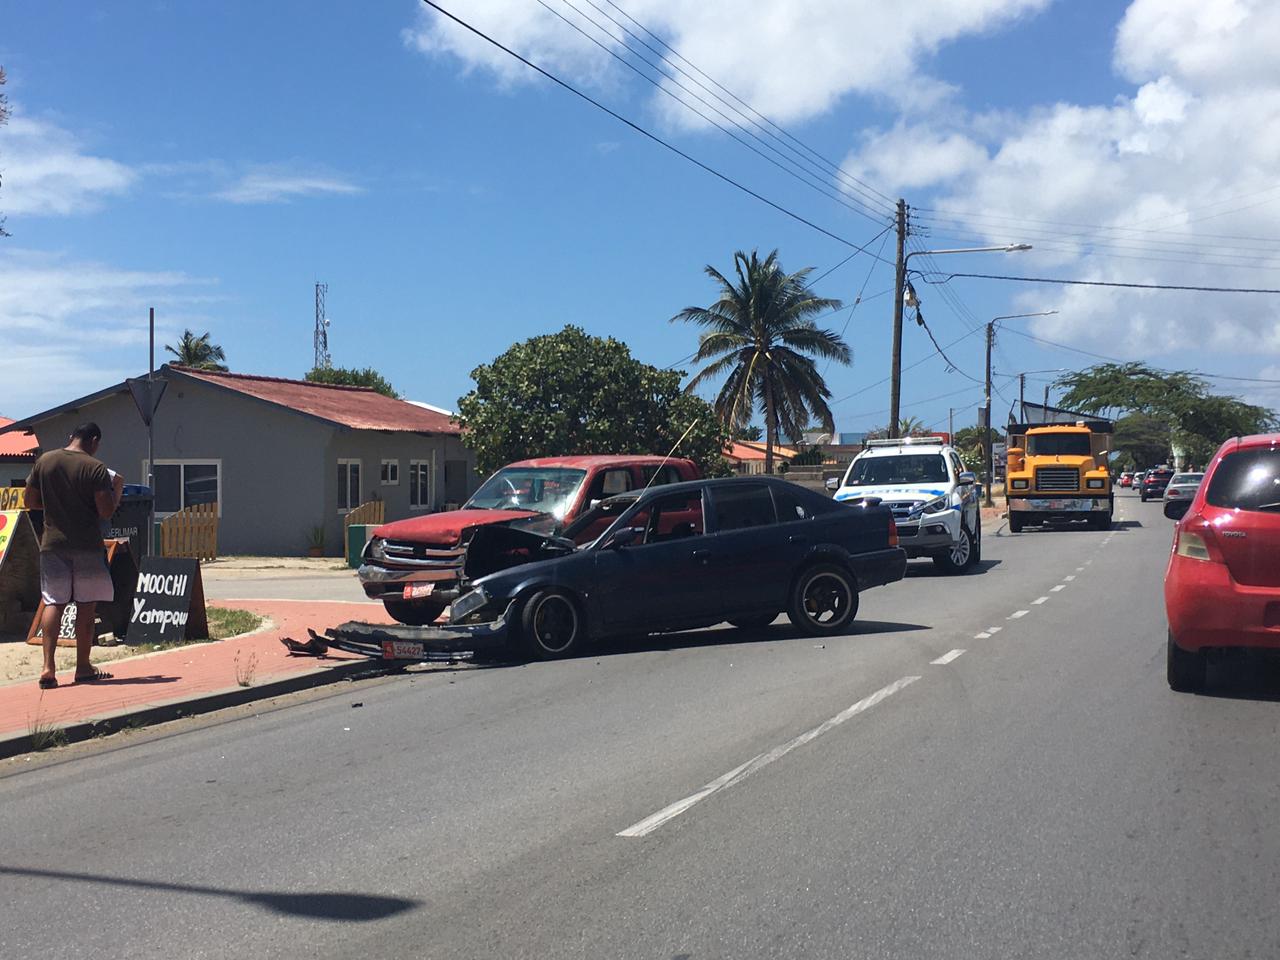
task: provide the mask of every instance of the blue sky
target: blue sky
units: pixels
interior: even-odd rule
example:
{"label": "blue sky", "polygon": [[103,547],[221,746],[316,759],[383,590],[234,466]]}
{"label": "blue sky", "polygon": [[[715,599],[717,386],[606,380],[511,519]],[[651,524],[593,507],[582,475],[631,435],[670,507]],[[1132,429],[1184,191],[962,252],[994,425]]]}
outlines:
{"label": "blue sky", "polygon": [[[779,249],[785,267],[828,270],[848,249],[723,184],[571,96],[465,43],[411,2],[347,3],[0,2],[0,56],[15,117],[0,133],[0,209],[13,236],[0,242],[0,319],[11,347],[0,386],[0,413],[23,416],[144,369],[146,306],[156,305],[164,341],[186,326],[211,331],[236,371],[298,377],[311,365],[314,281],[328,282],[334,363],[377,367],[407,396],[450,407],[469,387],[469,371],[518,340],[572,323],[625,340],[642,360],[667,366],[694,350],[696,331],[667,322],[681,307],[713,299],[703,264],[728,268],[734,249]],[[1279,23],[1263,4],[1240,0],[1117,3],[974,0],[972,17],[939,0],[920,0],[887,32],[874,3],[762,3],[782,20],[746,24],[734,4],[618,3],[823,155],[889,196],[905,195],[914,207],[966,211],[917,239],[927,248],[1032,238],[1033,253],[946,257],[956,271],[1280,287],[1273,250],[1280,154],[1255,134],[1223,142],[1241,98],[1251,100],[1255,132],[1280,100],[1273,50]],[[1060,315],[1018,328],[1093,353],[1280,381],[1280,331],[1271,297],[1247,301],[953,280],[954,299],[918,282],[928,323],[955,361],[952,372],[913,322],[906,331],[903,397],[904,413],[942,427],[954,405],[958,426],[974,422],[983,358],[977,324],[995,315],[1059,309]],[[671,103],[530,0],[454,0],[457,10],[688,152],[841,236],[862,244],[881,228],[789,177]],[[852,303],[860,288],[870,300],[822,322],[846,331],[855,365],[828,370],[838,430],[863,430],[886,421],[890,312],[891,270],[860,255],[818,283],[819,292]],[[1007,333],[998,340],[996,418],[1017,392],[1012,373],[1088,364],[1090,358]],[[1257,401],[1280,401],[1274,385],[1220,381]],[[1027,392],[1037,399],[1049,374],[1032,373]]]}

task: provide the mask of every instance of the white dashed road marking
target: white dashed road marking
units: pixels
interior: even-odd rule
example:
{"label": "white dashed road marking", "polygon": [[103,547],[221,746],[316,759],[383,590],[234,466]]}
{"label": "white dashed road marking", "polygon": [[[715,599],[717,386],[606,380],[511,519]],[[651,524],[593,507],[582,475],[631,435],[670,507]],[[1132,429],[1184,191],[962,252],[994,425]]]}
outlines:
{"label": "white dashed road marking", "polygon": [[1051,587],[1051,592],[1059,592],[1065,589],[1065,584],[1059,584]]}
{"label": "white dashed road marking", "polygon": [[737,783],[795,749],[806,744],[857,715],[869,709],[918,680],[920,676],[907,676],[896,681],[857,702],[818,726],[767,752],[759,755],[710,782],[693,794],[674,803],[618,833],[618,837],[633,838],[644,837],[713,794]]}
{"label": "white dashed road marking", "polygon": [[1015,620],[1028,615],[1030,611],[1026,609],[1022,609],[1024,610],[1019,610],[1010,615],[1007,619],[1011,620]]}
{"label": "white dashed road marking", "polygon": [[[974,636],[974,640],[981,640],[990,639],[991,635],[989,632],[980,632]],[[932,661],[936,663],[938,661]]]}
{"label": "white dashed road marking", "polygon": [[966,652],[964,649],[954,649],[930,662],[933,665],[945,665],[951,663]]}
{"label": "white dashed road marking", "polygon": [[999,626],[991,626],[993,627],[988,627],[986,632],[990,634],[994,634],[1000,632],[1003,628]]}
{"label": "white dashed road marking", "polygon": [[[1072,582],[1076,579],[1075,575],[1068,575],[1064,577],[1064,581],[1068,582]],[[1082,569],[1081,567],[1077,569]]]}
{"label": "white dashed road marking", "polygon": [[1032,601],[1032,605],[1040,605],[1045,603],[1050,598],[1047,596],[1042,596]]}

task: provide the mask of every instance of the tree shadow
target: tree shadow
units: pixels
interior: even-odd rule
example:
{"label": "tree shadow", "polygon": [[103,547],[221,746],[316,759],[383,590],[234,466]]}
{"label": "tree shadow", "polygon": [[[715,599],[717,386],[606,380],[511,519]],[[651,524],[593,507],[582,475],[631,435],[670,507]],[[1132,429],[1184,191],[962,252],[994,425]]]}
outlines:
{"label": "tree shadow", "polygon": [[141,880],[93,874],[6,866],[0,865],[0,875],[57,880],[228,898],[264,908],[281,915],[341,922],[367,922],[385,919],[420,906],[422,902],[404,898],[340,892],[309,892],[247,891],[205,886]]}

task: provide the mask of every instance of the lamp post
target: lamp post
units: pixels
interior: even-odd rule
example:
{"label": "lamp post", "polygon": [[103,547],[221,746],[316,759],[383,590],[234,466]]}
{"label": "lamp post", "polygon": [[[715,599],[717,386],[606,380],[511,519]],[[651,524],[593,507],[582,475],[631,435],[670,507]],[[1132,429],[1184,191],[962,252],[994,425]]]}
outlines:
{"label": "lamp post", "polygon": [[1056,310],[1025,314],[997,316],[988,322],[986,330],[986,368],[984,418],[984,454],[986,474],[984,505],[989,507],[994,505],[991,491],[994,481],[994,469],[992,445],[991,403],[992,385],[992,352],[996,322],[1002,320],[1047,316],[1057,314]]}
{"label": "lamp post", "polygon": [[903,303],[908,264],[911,257],[919,255],[931,256],[953,254],[996,252],[1018,252],[1032,249],[1032,245],[1023,243],[996,246],[914,251],[907,253],[900,258],[896,272],[894,316],[891,368],[891,398],[889,430],[889,438],[897,439],[900,408],[901,378],[901,352]]}

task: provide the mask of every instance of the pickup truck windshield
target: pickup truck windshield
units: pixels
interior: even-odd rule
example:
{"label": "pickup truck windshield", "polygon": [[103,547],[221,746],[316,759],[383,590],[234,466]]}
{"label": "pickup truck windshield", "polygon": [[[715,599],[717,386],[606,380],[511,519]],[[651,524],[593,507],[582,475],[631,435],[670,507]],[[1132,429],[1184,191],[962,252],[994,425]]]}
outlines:
{"label": "pickup truck windshield", "polygon": [[562,519],[571,507],[586,476],[586,471],[560,468],[509,467],[498,471],[481,486],[462,509],[521,509],[546,514]]}
{"label": "pickup truck windshield", "polygon": [[1027,437],[1027,453],[1031,456],[1091,456],[1090,434],[1064,433],[1059,434],[1031,435]]}
{"label": "pickup truck windshield", "polygon": [[939,454],[914,454],[908,455],[863,458],[854,462],[846,480],[846,486],[880,485],[902,483],[945,483],[949,480],[945,458]]}

